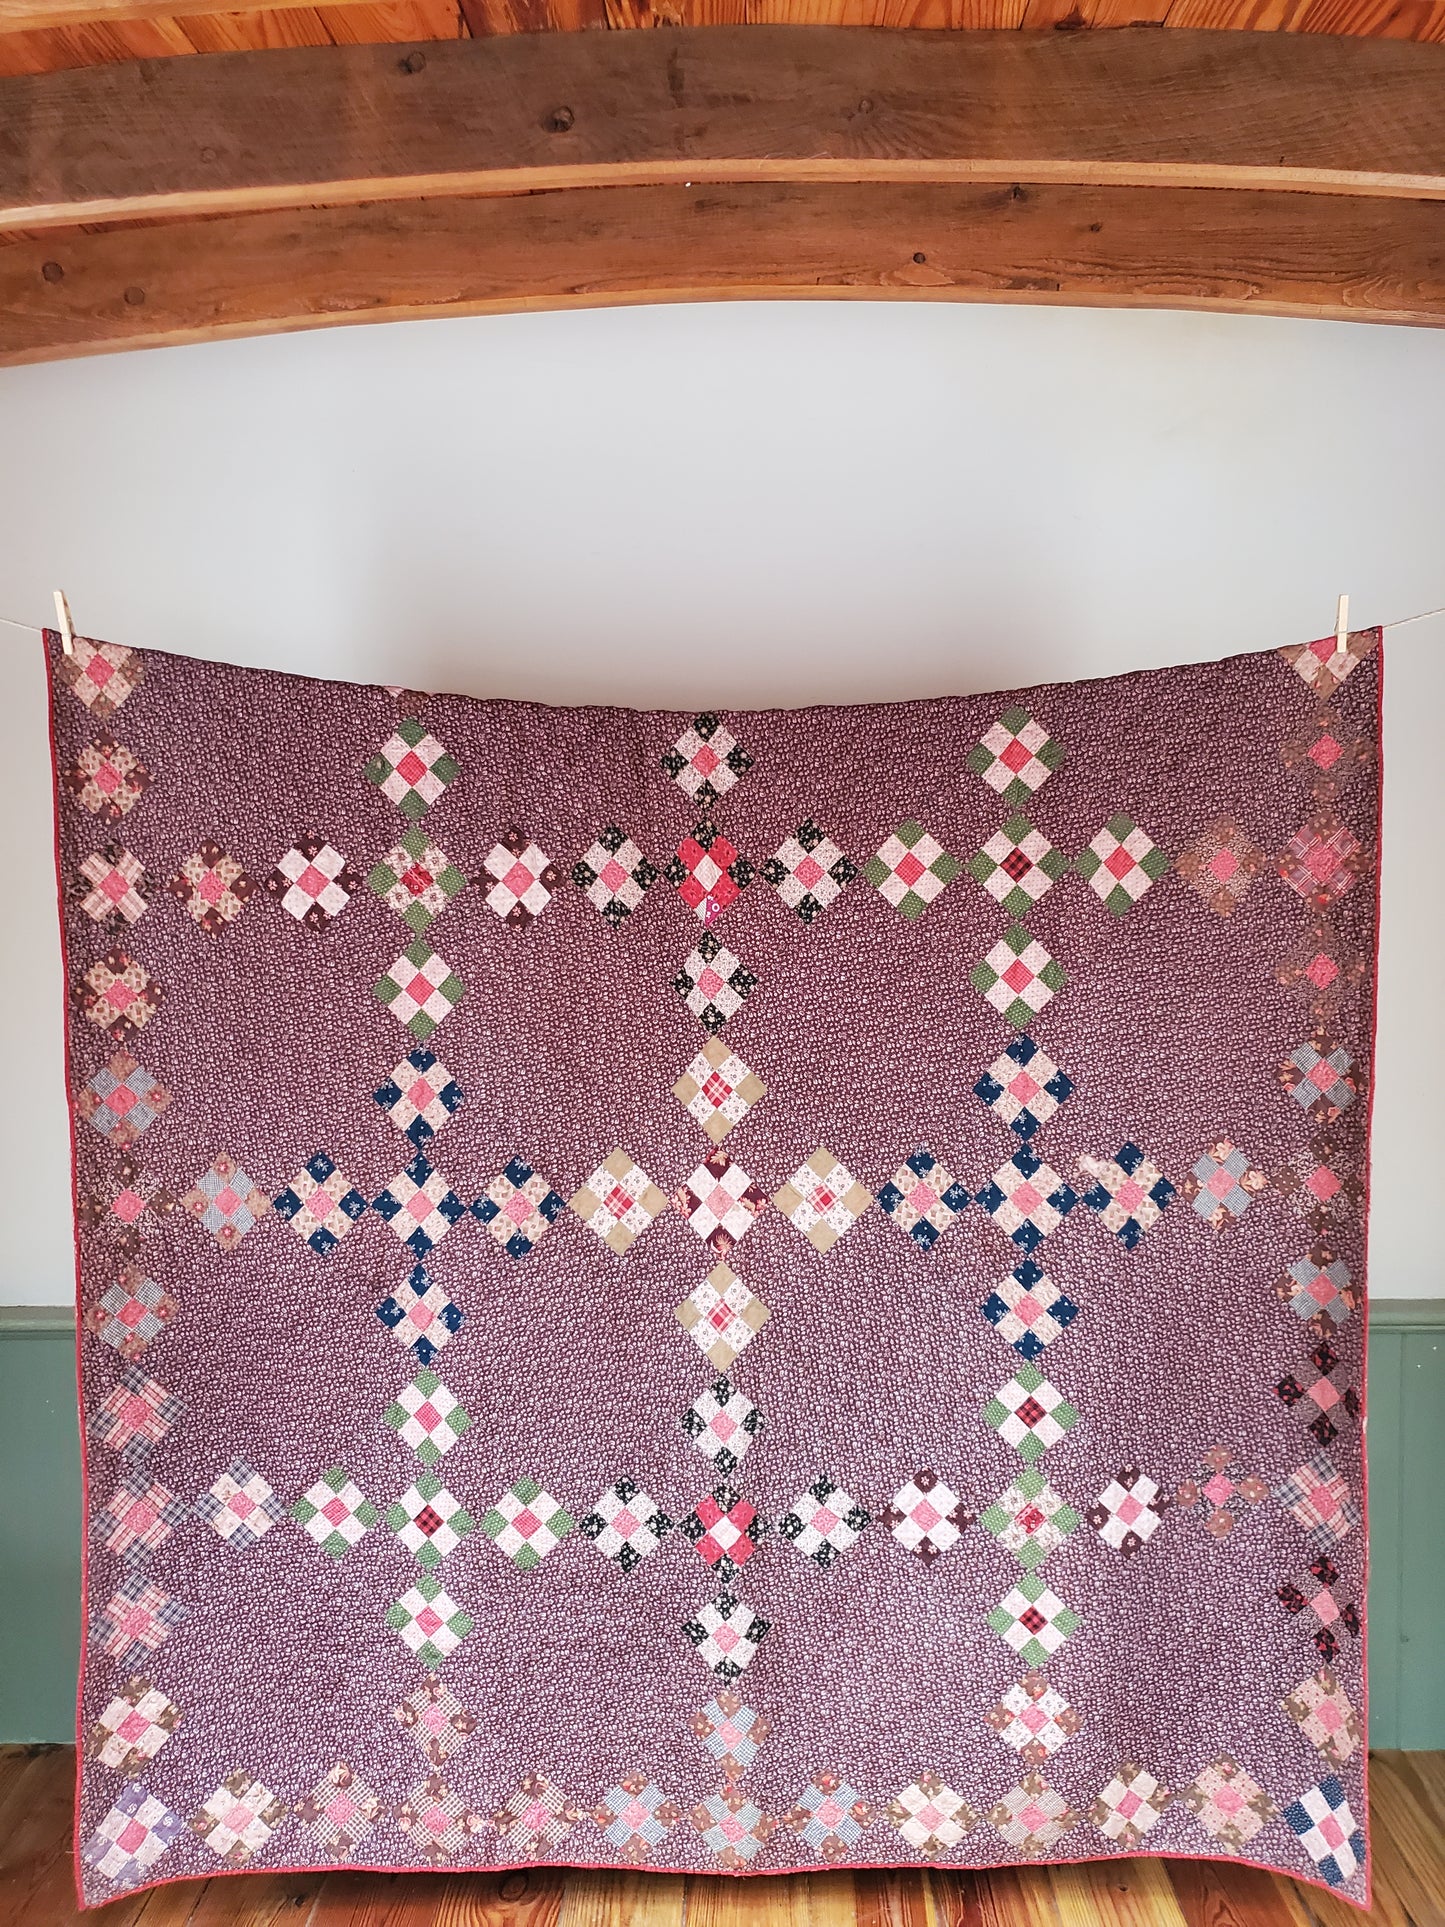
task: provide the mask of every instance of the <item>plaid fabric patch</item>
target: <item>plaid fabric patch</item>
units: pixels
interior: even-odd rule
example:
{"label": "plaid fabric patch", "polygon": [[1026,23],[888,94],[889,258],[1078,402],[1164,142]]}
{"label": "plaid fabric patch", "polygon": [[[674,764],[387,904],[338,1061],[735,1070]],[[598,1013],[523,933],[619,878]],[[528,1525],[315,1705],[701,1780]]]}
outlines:
{"label": "plaid fabric patch", "polygon": [[624,1149],[618,1147],[603,1161],[568,1202],[572,1211],[606,1244],[619,1255],[624,1255],[667,1207],[668,1199]]}
{"label": "plaid fabric patch", "polygon": [[272,1204],[235,1160],[220,1153],[179,1202],[202,1229],[209,1233],[223,1251],[233,1251],[245,1236],[272,1208]]}
{"label": "plaid fabric patch", "polygon": [[193,1509],[196,1516],[208,1522],[220,1538],[232,1547],[244,1550],[256,1544],[272,1527],[285,1519],[286,1514],[268,1481],[238,1454],[196,1501]]}
{"label": "plaid fabric patch", "polygon": [[119,1278],[85,1314],[85,1329],[129,1360],[137,1359],[149,1344],[165,1330],[179,1308],[173,1296],[144,1274],[138,1266],[128,1265],[122,1268]]}
{"label": "plaid fabric patch", "polygon": [[92,1651],[114,1661],[123,1673],[147,1664],[151,1655],[160,1649],[175,1628],[189,1616],[189,1606],[142,1573],[134,1573],[122,1580],[94,1616],[90,1635]]}
{"label": "plaid fabric patch", "polygon": [[562,1791],[542,1774],[535,1773],[527,1776],[505,1804],[493,1814],[491,1824],[506,1852],[534,1859],[544,1858],[548,1849],[562,1844],[578,1823],[580,1816],[576,1808]]}
{"label": "plaid fabric patch", "polygon": [[90,1424],[92,1434],[102,1446],[131,1458],[143,1456],[163,1440],[185,1410],[184,1402],[136,1366],[125,1365],[115,1386],[95,1409]]}
{"label": "plaid fabric patch", "polygon": [[295,1811],[321,1849],[340,1860],[354,1859],[362,1842],[373,1832],[383,1808],[379,1794],[344,1762],[338,1762],[307,1796],[296,1804]]}
{"label": "plaid fabric patch", "polygon": [[1302,1465],[1274,1491],[1275,1498],[1288,1509],[1299,1525],[1306,1529],[1311,1547],[1327,1552],[1344,1540],[1363,1521],[1360,1508],[1351,1495],[1346,1481],[1327,1454],[1321,1452]]}
{"label": "plaid fabric patch", "polygon": [[1068,858],[1058,850],[1021,814],[1013,814],[970,860],[967,867],[972,875],[1012,918],[1025,916],[1068,869]]}
{"label": "plaid fabric patch", "polygon": [[113,843],[86,857],[79,866],[73,890],[85,914],[99,926],[115,920],[133,926],[146,912],[150,891],[145,870],[139,859],[121,844]]}
{"label": "plaid fabric patch", "polygon": [[111,1145],[130,1147],[169,1106],[173,1095],[128,1052],[122,1050],[115,1052],[76,1094],[76,1109]]}
{"label": "plaid fabric patch", "polygon": [[770,1317],[769,1308],[725,1262],[719,1262],[675,1311],[679,1322],[719,1373],[725,1373]]}
{"label": "plaid fabric patch", "polygon": [[160,1550],[178,1525],[188,1516],[189,1508],[167,1486],[144,1471],[133,1470],[124,1475],[111,1498],[92,1523],[92,1534],[108,1553],[131,1565]]}
{"label": "plaid fabric patch", "polygon": [[592,1816],[607,1842],[630,1864],[640,1865],[673,1830],[682,1816],[680,1808],[665,1796],[659,1787],[640,1773],[625,1776],[605,1794]]}

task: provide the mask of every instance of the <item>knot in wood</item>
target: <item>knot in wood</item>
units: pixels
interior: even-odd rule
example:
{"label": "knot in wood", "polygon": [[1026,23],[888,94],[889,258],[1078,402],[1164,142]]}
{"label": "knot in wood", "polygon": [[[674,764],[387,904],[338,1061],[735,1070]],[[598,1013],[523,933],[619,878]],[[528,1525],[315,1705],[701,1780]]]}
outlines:
{"label": "knot in wood", "polygon": [[550,132],[560,134],[570,131],[575,124],[575,116],[571,108],[564,105],[551,110],[544,120],[544,127]]}

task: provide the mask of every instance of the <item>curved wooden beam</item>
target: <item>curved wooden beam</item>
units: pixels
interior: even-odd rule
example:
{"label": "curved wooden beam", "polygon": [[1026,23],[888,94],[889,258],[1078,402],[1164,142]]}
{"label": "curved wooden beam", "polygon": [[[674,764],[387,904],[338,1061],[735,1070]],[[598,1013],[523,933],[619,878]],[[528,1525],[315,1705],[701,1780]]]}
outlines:
{"label": "curved wooden beam", "polygon": [[0,229],[539,189],[703,182],[1008,182],[1223,188],[1419,198],[1445,196],[1445,46],[1292,34],[1127,30],[1105,33],[933,33],[753,26],[622,33],[514,35],[412,46],[331,46],[114,64],[0,81]]}
{"label": "curved wooden beam", "polygon": [[1445,324],[1445,204],[1341,197],[1084,186],[1001,187],[979,185],[744,185],[702,188],[632,187],[264,213],[188,223],[37,237],[0,249],[0,360],[12,362],[354,322],[671,300],[774,297],[926,298],[1206,309],[1398,322]]}

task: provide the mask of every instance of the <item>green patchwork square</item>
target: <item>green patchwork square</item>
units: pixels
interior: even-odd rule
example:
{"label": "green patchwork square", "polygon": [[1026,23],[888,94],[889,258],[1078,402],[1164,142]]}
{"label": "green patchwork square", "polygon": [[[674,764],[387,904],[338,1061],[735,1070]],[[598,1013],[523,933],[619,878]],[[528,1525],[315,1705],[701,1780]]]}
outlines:
{"label": "green patchwork square", "polygon": [[424,939],[419,938],[402,953],[384,976],[373,987],[373,996],[401,1022],[419,1042],[426,1042],[466,993],[462,981]]}
{"label": "green patchwork square", "polygon": [[414,827],[406,831],[391,852],[372,867],[367,878],[368,886],[392,908],[416,935],[422,936],[451,900],[467,886],[467,877],[421,829]]}
{"label": "green patchwork square", "polygon": [[1013,814],[1006,821],[1000,830],[971,858],[967,866],[971,874],[1011,917],[1023,917],[1069,867],[1068,858],[1037,831],[1023,814]]}
{"label": "green patchwork square", "polygon": [[475,1521],[433,1473],[428,1472],[420,1475],[406,1493],[391,1505],[383,1516],[386,1524],[426,1570],[433,1571],[475,1526]]}
{"label": "green patchwork square", "polygon": [[1032,1363],[1025,1363],[986,1405],[981,1417],[1031,1465],[1078,1423],[1078,1412]]}
{"label": "green patchwork square", "polygon": [[392,800],[409,820],[418,821],[460,773],[460,766],[444,747],[416,718],[402,721],[393,734],[365,766],[364,776]]}
{"label": "green patchwork square", "polygon": [[435,1577],[427,1573],[386,1611],[386,1621],[421,1664],[431,1669],[436,1669],[473,1629],[474,1621],[450,1596]]}
{"label": "green patchwork square", "polygon": [[337,1466],[324,1473],[308,1491],[290,1507],[290,1516],[303,1527],[316,1544],[333,1559],[340,1560],[378,1520],[378,1511],[364,1496],[344,1468]]}
{"label": "green patchwork square", "polygon": [[534,1480],[524,1476],[498,1500],[481,1521],[482,1530],[519,1571],[533,1570],[575,1527],[571,1515]]}
{"label": "green patchwork square", "polygon": [[905,918],[915,921],[959,873],[962,865],[913,819],[900,826],[862,867],[861,873]]}
{"label": "green patchwork square", "polygon": [[996,1010],[1018,1029],[1025,1029],[1066,982],[1064,970],[1040,942],[1021,924],[1014,922],[970,975],[970,983]]}
{"label": "green patchwork square", "polygon": [[434,1466],[472,1424],[468,1412],[434,1373],[424,1369],[398,1395],[383,1414],[384,1422],[389,1425],[428,1467]]}
{"label": "green patchwork square", "polygon": [[1074,870],[1087,880],[1111,913],[1122,919],[1155,881],[1171,868],[1170,860],[1131,818],[1123,814],[1114,816],[1083,853],[1074,858]]}
{"label": "green patchwork square", "polygon": [[1036,1670],[1045,1666],[1083,1622],[1080,1616],[1069,1607],[1034,1573],[1027,1573],[988,1616],[988,1624],[1026,1665]]}
{"label": "green patchwork square", "polygon": [[1038,1470],[1031,1466],[980,1515],[980,1523],[1030,1571],[1035,1571],[1081,1522],[1080,1515],[1053,1489]]}

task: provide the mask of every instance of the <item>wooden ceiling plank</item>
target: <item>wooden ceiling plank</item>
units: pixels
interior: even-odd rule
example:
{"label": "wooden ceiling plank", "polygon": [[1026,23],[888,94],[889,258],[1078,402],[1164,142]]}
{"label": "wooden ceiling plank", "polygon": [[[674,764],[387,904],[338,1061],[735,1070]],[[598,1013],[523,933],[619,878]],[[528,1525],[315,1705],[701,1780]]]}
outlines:
{"label": "wooden ceiling plank", "polygon": [[8,363],[372,320],[696,299],[783,297],[919,298],[1198,309],[1445,325],[1445,205],[1433,202],[1089,186],[1006,187],[969,185],[742,185],[702,188],[632,187],[272,212],[99,233],[51,235],[0,250],[0,361]]}
{"label": "wooden ceiling plank", "polygon": [[301,6],[270,12],[185,14],[178,21],[194,52],[211,55],[326,46],[333,44],[317,8]]}
{"label": "wooden ceiling plank", "polygon": [[393,43],[415,41],[456,39],[466,32],[457,0],[368,0],[365,4],[321,5],[317,10],[331,40],[337,44]]}
{"label": "wooden ceiling plank", "polygon": [[58,71],[96,65],[178,56],[196,51],[181,25],[172,17],[88,22],[40,31],[12,34],[0,31],[0,76]]}
{"label": "wooden ceiling plank", "polygon": [[1312,0],[1174,0],[1165,19],[1170,28],[1233,29],[1255,31],[1291,31],[1298,28]]}
{"label": "wooden ceiling plank", "polygon": [[[459,0],[470,31],[478,36],[596,28],[681,27],[739,21],[878,28],[1084,28],[1166,19],[1169,25],[1269,31],[1289,28],[1308,13],[1310,31],[1437,41],[1445,37],[1445,0],[1172,0],[1031,0]],[[0,0],[0,35],[84,24],[173,19],[176,0]],[[328,11],[346,10],[364,18],[388,0],[328,0]],[[186,0],[186,14],[236,12],[236,0]],[[287,11],[297,0],[252,0],[252,12]],[[21,62],[12,54],[4,71],[21,71]],[[360,41],[366,31],[358,26],[345,37]],[[447,0],[417,0],[428,9]]]}
{"label": "wooden ceiling plank", "polygon": [[380,199],[691,181],[1017,181],[1237,188],[1418,197],[1445,196],[1445,54],[1433,47],[1320,37],[1123,30],[1112,34],[926,33],[747,27],[646,34],[549,34],[391,46],[298,48],[96,68],[0,80],[0,229]]}

